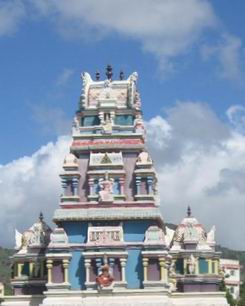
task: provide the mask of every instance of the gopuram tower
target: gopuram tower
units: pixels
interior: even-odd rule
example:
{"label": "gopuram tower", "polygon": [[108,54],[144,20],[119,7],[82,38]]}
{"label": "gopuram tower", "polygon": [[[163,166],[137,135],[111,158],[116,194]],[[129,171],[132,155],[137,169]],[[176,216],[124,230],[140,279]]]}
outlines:
{"label": "gopuram tower", "polygon": [[[72,129],[72,141],[69,154],[65,157],[60,175],[63,192],[60,199],[59,208],[55,210],[53,220],[57,227],[52,231],[40,215],[39,220],[27,231],[17,237],[18,252],[13,256],[13,273],[12,284],[15,296],[5,300],[2,306],[19,305],[25,306],[36,305],[71,305],[75,306],[88,305],[152,305],[161,306],[190,305],[227,306],[223,293],[217,292],[220,279],[218,268],[207,270],[212,276],[212,292],[184,293],[191,288],[208,288],[199,284],[211,278],[197,278],[195,274],[198,270],[193,267],[198,261],[199,251],[195,251],[195,258],[192,262],[192,269],[185,270],[187,261],[193,251],[191,247],[183,251],[180,247],[173,249],[174,237],[165,227],[159,207],[157,176],[150,156],[146,148],[145,139],[146,133],[142,116],[140,96],[137,90],[137,72],[125,79],[122,71],[119,75],[119,80],[114,80],[112,68],[108,65],[106,71],[106,78],[102,80],[98,71],[94,81],[88,73],[82,73],[82,91],[78,109],[75,116]],[[204,251],[210,263],[214,256],[218,264],[218,257],[213,248],[206,247]],[[182,293],[178,293],[178,283],[187,277],[189,281],[185,287]],[[176,266],[181,260],[184,268],[180,271],[183,275],[176,277]]]}

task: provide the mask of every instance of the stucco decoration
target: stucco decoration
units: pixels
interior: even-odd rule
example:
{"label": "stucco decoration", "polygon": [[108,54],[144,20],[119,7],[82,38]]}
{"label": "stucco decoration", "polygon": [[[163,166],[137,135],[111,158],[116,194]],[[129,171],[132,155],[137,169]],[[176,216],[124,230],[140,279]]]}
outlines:
{"label": "stucco decoration", "polygon": [[92,153],[91,151],[90,155],[90,159],[89,166],[91,167],[95,167],[102,166],[104,167],[108,165],[109,167],[114,166],[123,166],[123,161],[122,154],[121,152],[117,153],[113,152],[107,153]]}
{"label": "stucco decoration", "polygon": [[123,242],[123,230],[122,226],[91,226],[91,224],[88,228],[88,244],[103,245],[112,245],[119,244]]}
{"label": "stucco decoration", "polygon": [[105,287],[109,287],[111,286],[114,279],[110,273],[110,268],[108,264],[104,264],[101,269],[101,273],[96,277],[96,282],[101,290],[102,289]]}
{"label": "stucco decoration", "polygon": [[192,253],[187,260],[187,274],[195,274],[195,272],[197,261],[195,257],[194,257]]}
{"label": "stucco decoration", "polygon": [[67,154],[64,160],[63,164],[63,168],[65,169],[69,168],[73,168],[77,169],[78,167],[78,162],[77,158],[74,154],[70,153],[68,154]]}
{"label": "stucco decoration", "polygon": [[113,187],[114,179],[112,178],[109,179],[109,176],[107,171],[105,174],[105,178],[100,180],[99,185],[100,185],[99,198],[99,202],[104,202],[108,203],[109,202],[113,202]]}
{"label": "stucco decoration", "polygon": [[147,244],[165,244],[165,238],[163,230],[157,226],[150,226],[147,230],[145,234],[145,238],[144,242]]}
{"label": "stucco decoration", "polygon": [[53,232],[51,233],[50,238],[50,242],[49,247],[52,247],[62,245],[67,245],[68,243],[68,238],[66,233],[64,229],[62,228],[55,228]]}
{"label": "stucco decoration", "polygon": [[214,225],[209,232],[207,234],[207,243],[212,244],[216,243],[215,242],[215,233],[216,229]]}
{"label": "stucco decoration", "polygon": [[148,152],[145,151],[141,152],[138,156],[138,157],[136,161],[136,165],[139,166],[151,166],[152,164],[152,160]]}
{"label": "stucco decoration", "polygon": [[29,229],[25,231],[22,235],[18,232],[16,239],[16,246],[20,251],[23,250],[34,247],[37,248],[43,248],[47,246],[49,244],[51,232],[52,232],[51,228],[43,221],[43,217],[41,213],[39,219],[39,220],[32,225]]}
{"label": "stucco decoration", "polygon": [[175,231],[167,227],[166,228],[166,233],[165,237],[166,245],[169,246],[170,246],[171,243],[174,236]]}

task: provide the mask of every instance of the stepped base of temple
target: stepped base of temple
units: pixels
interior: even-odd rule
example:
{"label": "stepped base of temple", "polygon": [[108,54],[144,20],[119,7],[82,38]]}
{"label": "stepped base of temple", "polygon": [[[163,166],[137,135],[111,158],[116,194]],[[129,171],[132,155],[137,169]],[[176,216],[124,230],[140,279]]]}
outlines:
{"label": "stepped base of temple", "polygon": [[121,306],[125,305],[134,306],[209,306],[229,306],[225,298],[224,293],[220,292],[190,293],[170,293],[165,290],[132,290],[126,289],[128,290],[124,290],[109,292],[99,292],[94,290],[88,291],[68,291],[46,292],[44,296],[16,296],[6,297],[1,306],[93,306]]}

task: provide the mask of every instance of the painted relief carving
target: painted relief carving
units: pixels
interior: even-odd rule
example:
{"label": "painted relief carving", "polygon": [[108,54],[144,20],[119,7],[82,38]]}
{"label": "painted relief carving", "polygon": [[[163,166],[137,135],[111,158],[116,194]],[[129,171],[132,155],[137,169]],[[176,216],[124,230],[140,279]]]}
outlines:
{"label": "painted relief carving", "polygon": [[102,202],[113,202],[113,187],[114,179],[109,179],[108,172],[105,173],[105,178],[101,180],[99,184],[100,186],[99,197],[99,201]]}
{"label": "painted relief carving", "polygon": [[187,274],[195,274],[196,262],[196,258],[191,254],[189,258],[187,260]]}
{"label": "painted relief carving", "polygon": [[147,230],[145,234],[145,243],[151,244],[162,243],[160,244],[165,243],[165,238],[163,230],[157,226],[150,226]]}
{"label": "painted relief carving", "polygon": [[106,244],[115,244],[123,242],[123,230],[122,226],[89,226],[88,229],[88,243],[95,244],[105,245]]}
{"label": "painted relief carving", "polygon": [[114,279],[110,273],[110,269],[108,264],[104,264],[101,269],[101,273],[96,277],[96,282],[99,286],[101,288],[107,287],[111,286]]}

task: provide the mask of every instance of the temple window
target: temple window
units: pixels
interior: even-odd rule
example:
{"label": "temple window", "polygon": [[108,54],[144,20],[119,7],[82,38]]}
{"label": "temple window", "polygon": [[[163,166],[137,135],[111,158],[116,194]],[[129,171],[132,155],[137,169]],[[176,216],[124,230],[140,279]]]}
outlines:
{"label": "temple window", "polygon": [[55,261],[53,262],[52,273],[52,282],[55,283],[63,283],[64,281],[64,271],[62,263],[62,261]]}
{"label": "temple window", "polygon": [[175,265],[175,270],[177,274],[184,274],[184,263],[183,258],[180,258],[176,260]]}
{"label": "temple window", "polygon": [[199,258],[199,263],[198,261],[199,267],[199,272],[200,274],[204,274],[208,273],[208,263],[206,259],[204,258]]}
{"label": "temple window", "polygon": [[130,115],[117,115],[115,118],[115,125],[117,125],[132,126],[134,123],[134,116]]}
{"label": "temple window", "polygon": [[147,281],[160,281],[160,269],[159,262],[158,258],[150,258],[148,262]]}
{"label": "temple window", "polygon": [[86,116],[82,118],[81,119],[81,126],[85,127],[89,126],[93,126],[100,125],[100,121],[98,116],[94,115],[96,116]]}
{"label": "temple window", "polygon": [[24,262],[24,264],[22,266],[21,272],[21,276],[29,276],[30,272],[30,269],[29,262]]}
{"label": "temple window", "polygon": [[115,195],[119,195],[120,193],[120,182],[119,178],[115,178],[113,184],[113,194]]}

